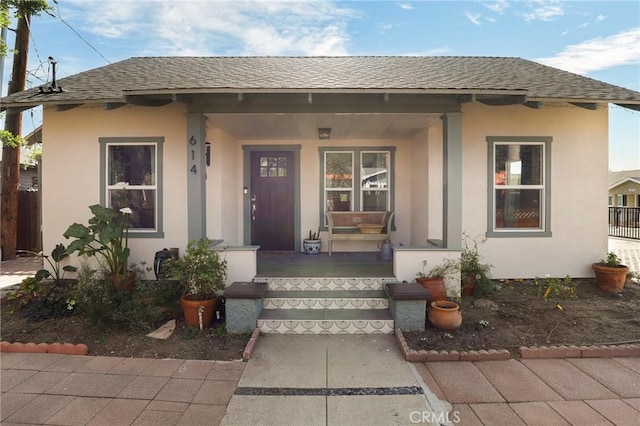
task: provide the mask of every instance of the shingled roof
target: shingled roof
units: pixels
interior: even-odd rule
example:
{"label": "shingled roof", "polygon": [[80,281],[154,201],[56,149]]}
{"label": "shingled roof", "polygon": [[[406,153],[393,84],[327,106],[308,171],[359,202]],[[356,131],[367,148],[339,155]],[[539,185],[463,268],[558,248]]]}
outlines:
{"label": "shingled roof", "polygon": [[2,107],[25,107],[44,104],[108,102],[124,102],[126,94],[163,94],[268,92],[273,93],[302,91],[317,92],[354,92],[460,94],[500,93],[525,95],[528,101],[563,101],[625,104],[632,107],[640,105],[640,92],[630,90],[519,58],[491,57],[352,57],[136,57],[64,78],[57,82],[64,92],[42,93],[37,87],[0,99]]}

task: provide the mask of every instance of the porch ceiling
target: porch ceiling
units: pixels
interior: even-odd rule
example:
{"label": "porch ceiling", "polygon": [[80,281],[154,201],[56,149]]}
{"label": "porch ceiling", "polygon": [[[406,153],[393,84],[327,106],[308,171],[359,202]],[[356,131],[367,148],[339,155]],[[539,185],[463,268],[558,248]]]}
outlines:
{"label": "porch ceiling", "polygon": [[318,139],[318,128],[331,128],[331,140],[358,139],[410,139],[423,129],[433,126],[440,125],[440,114],[303,114],[280,113],[276,114],[208,114],[209,124],[221,129],[238,139],[259,140],[288,139]]}

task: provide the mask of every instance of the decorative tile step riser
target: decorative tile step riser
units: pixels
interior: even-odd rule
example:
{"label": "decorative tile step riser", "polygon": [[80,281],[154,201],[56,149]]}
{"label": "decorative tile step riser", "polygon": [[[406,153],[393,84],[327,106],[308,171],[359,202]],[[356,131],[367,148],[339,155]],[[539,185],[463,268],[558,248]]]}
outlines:
{"label": "decorative tile step riser", "polygon": [[316,321],[306,320],[299,321],[283,320],[258,320],[257,325],[261,333],[274,334],[393,334],[394,330],[394,320],[320,320]]}
{"label": "decorative tile step riser", "polygon": [[316,298],[312,299],[276,298],[265,298],[263,301],[263,309],[364,309],[388,309],[388,299],[383,299],[379,298],[373,299],[338,299]]}
{"label": "decorative tile step riser", "polygon": [[365,290],[383,290],[383,283],[392,282],[397,282],[397,278],[391,277],[363,278],[328,278],[324,277],[320,278],[298,278],[284,277],[280,278],[256,277],[254,282],[264,282],[268,283],[268,291],[331,291],[342,290],[346,291]]}

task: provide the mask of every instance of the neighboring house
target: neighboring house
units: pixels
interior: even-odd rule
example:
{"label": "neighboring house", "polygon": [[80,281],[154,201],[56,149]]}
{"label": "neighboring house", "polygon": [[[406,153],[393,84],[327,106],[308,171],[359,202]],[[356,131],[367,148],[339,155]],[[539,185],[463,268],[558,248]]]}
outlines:
{"label": "neighboring house", "polygon": [[622,207],[640,207],[640,170],[630,170],[628,171],[610,172],[609,179],[609,193],[608,202],[609,206]]}
{"label": "neighboring house", "polygon": [[[91,203],[117,207],[127,204],[134,210],[135,231],[130,234],[133,261],[152,260],[154,252],[168,246],[184,249],[188,241],[206,236],[228,244],[229,282],[251,280],[256,272],[256,245],[268,250],[301,250],[301,241],[309,229],[326,231],[324,209],[394,210],[394,269],[397,279],[411,281],[427,258],[430,265],[459,253],[463,233],[489,237],[481,249],[496,278],[545,276],[592,276],[591,263],[603,257],[607,250],[606,196],[607,192],[608,104],[613,103],[636,110],[640,108],[640,93],[518,58],[462,57],[136,57],[65,78],[56,87],[30,90],[2,98],[2,108],[28,108],[43,104],[43,213],[44,251],[64,240],[62,234],[72,221],[86,222]],[[335,251],[378,251],[372,242],[346,241],[334,244]],[[125,193],[117,186],[118,182],[130,183]]]}

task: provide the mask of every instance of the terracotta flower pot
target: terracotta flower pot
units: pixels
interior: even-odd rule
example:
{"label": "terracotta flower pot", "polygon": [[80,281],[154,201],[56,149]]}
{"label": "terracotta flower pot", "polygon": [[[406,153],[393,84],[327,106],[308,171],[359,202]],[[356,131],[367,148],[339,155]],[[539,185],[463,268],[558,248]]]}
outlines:
{"label": "terracotta flower pot", "polygon": [[430,305],[428,316],[430,323],[436,328],[443,331],[453,331],[460,327],[462,323],[462,314],[459,309],[459,305],[457,303],[448,301],[433,301]]}
{"label": "terracotta flower pot", "polygon": [[443,301],[447,299],[446,292],[446,287],[444,282],[444,278],[441,277],[437,278],[417,278],[416,281],[422,285],[429,293],[430,297],[429,297],[428,301]]}
{"label": "terracotta flower pot", "polygon": [[472,275],[469,275],[464,278],[462,282],[462,286],[461,290],[463,295],[473,295],[475,291],[476,283],[476,276]]}
{"label": "terracotta flower pot", "polygon": [[200,328],[200,321],[198,311],[202,308],[202,327],[203,329],[207,327],[211,324],[215,310],[216,298],[204,300],[193,300],[191,295],[186,295],[181,298],[181,304],[183,309],[186,325]]}
{"label": "terracotta flower pot", "polygon": [[595,273],[597,284],[600,290],[607,292],[618,293],[622,292],[625,284],[626,278],[629,268],[623,265],[619,267],[609,267],[595,262],[592,266]]}
{"label": "terracotta flower pot", "polygon": [[114,274],[109,276],[115,288],[122,291],[130,291],[133,287],[135,283],[136,277],[137,276],[136,271],[129,271],[125,274]]}

